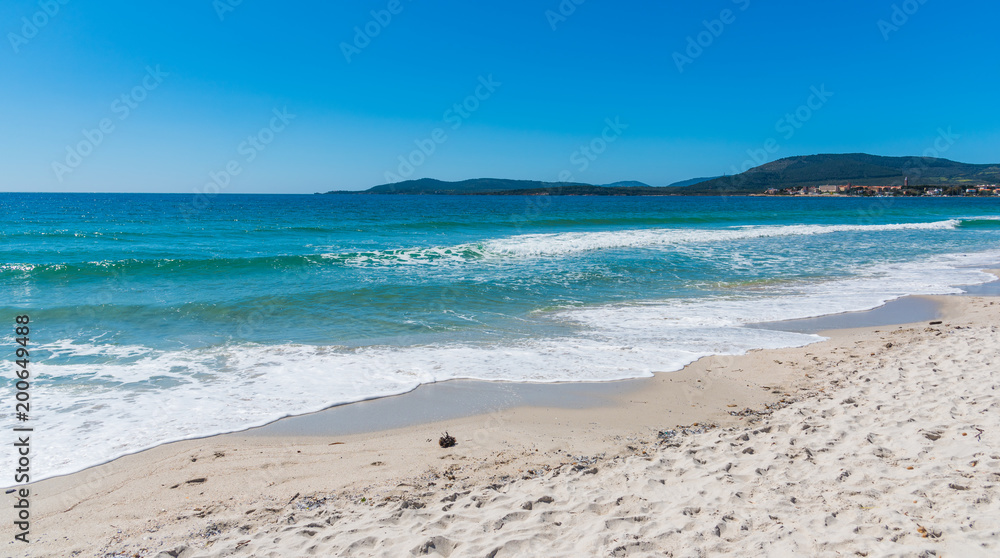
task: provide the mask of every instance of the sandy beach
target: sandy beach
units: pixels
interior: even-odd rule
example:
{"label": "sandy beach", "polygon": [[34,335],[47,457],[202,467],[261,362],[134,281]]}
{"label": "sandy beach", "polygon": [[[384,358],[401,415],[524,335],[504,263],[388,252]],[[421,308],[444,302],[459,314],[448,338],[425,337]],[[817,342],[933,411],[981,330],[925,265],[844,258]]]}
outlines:
{"label": "sandy beach", "polygon": [[[1000,119],[994,100],[1000,73],[990,70],[1000,2],[584,2],[332,2],[110,2],[3,0],[0,11],[7,25],[2,112],[10,132],[0,148],[0,352],[3,356],[1,558],[268,558],[911,557],[1000,558]],[[943,84],[977,82],[963,88],[911,86],[929,67]]]}
{"label": "sandy beach", "polygon": [[[244,432],[165,445],[74,474],[33,484],[32,543],[8,543],[6,556],[212,557],[233,556],[707,556],[991,556],[1000,551],[1000,377],[999,303],[992,297],[936,297],[941,321],[827,331],[828,340],[801,348],[754,351],[743,356],[704,358],[680,371],[630,383],[589,404],[573,408],[526,406],[371,433],[297,436]],[[437,441],[446,430],[457,438],[457,447],[441,448]]]}

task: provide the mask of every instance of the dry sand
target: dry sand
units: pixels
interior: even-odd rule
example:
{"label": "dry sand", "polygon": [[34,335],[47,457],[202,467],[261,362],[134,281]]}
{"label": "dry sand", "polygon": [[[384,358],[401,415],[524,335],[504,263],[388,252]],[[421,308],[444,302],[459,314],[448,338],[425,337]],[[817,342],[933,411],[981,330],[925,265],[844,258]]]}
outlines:
{"label": "dry sand", "polygon": [[[32,544],[10,543],[6,556],[279,557],[310,556],[762,556],[1000,556],[1000,331],[1000,303],[991,298],[942,297],[945,323],[864,328],[824,333],[831,339],[802,348],[751,352],[746,356],[705,358],[677,373],[660,374],[606,405],[588,409],[513,408],[489,414],[375,433],[336,437],[269,437],[240,433],[166,445],[75,474],[34,484]],[[458,438],[458,446],[442,450],[436,440],[445,429]]]}

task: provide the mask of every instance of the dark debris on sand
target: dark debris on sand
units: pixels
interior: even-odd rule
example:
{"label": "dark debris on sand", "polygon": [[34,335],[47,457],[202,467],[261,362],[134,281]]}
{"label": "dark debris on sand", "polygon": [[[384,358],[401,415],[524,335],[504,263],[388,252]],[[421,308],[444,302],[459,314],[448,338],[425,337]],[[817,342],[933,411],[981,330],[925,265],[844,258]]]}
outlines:
{"label": "dark debris on sand", "polygon": [[738,411],[728,411],[731,416],[742,418],[748,418],[750,422],[756,422],[778,410],[788,406],[795,402],[795,399],[784,398],[776,402],[767,404],[763,410],[756,410],[748,408]]}
{"label": "dark debris on sand", "polygon": [[439,445],[443,448],[448,448],[453,447],[457,445],[457,440],[452,436],[445,432],[443,436],[439,440]]}
{"label": "dark debris on sand", "polygon": [[718,427],[716,424],[709,423],[705,424],[695,423],[691,425],[685,426],[678,425],[675,429],[671,429],[660,431],[657,437],[660,444],[675,445],[679,445],[679,438],[686,436],[700,434]]}

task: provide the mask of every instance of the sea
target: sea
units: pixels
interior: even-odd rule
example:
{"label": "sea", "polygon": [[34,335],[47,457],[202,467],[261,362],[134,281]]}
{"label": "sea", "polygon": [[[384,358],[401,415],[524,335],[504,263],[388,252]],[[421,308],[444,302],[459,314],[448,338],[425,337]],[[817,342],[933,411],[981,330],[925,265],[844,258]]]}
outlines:
{"label": "sea", "polygon": [[[869,309],[905,295],[958,293],[996,278],[981,269],[1000,267],[1000,198],[689,197],[82,194],[4,193],[0,195],[0,315],[4,364],[2,409],[10,443],[1,444],[4,463],[15,463],[12,427],[32,427],[32,481],[69,473],[162,443],[239,430],[339,404],[404,393],[422,384],[460,378],[510,382],[602,382],[676,371],[705,355],[739,355],[751,349],[802,346],[821,337],[748,325]],[[30,317],[30,413],[25,422],[15,416],[15,316]]]}

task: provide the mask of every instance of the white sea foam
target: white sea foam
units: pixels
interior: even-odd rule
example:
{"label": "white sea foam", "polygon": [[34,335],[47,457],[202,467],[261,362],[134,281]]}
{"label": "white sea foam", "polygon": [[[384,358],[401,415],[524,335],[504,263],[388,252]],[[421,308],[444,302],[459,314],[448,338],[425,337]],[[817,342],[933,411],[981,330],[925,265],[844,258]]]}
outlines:
{"label": "white sea foam", "polygon": [[346,254],[326,253],[321,257],[342,261],[346,264],[360,266],[459,263],[474,259],[522,258],[563,256],[599,250],[670,247],[761,238],[821,235],[843,232],[886,232],[906,230],[947,230],[956,228],[961,222],[958,218],[934,222],[869,225],[756,225],[714,229],[692,228],[658,228],[587,232],[573,232],[519,235],[485,241],[445,247],[417,247]]}
{"label": "white sea foam", "polygon": [[[551,317],[575,326],[578,332],[568,337],[529,340],[490,345],[449,344],[409,347],[368,347],[357,349],[295,345],[233,345],[200,350],[162,351],[136,346],[109,346],[61,341],[37,348],[65,356],[107,356],[108,364],[34,364],[33,400],[45,403],[33,422],[39,447],[46,448],[33,459],[33,480],[70,472],[160,443],[260,425],[283,416],[319,410],[333,404],[401,393],[421,384],[455,378],[544,382],[567,381],[598,381],[648,376],[657,371],[673,371],[708,354],[740,354],[750,349],[798,346],[819,340],[818,336],[747,328],[745,324],[866,309],[907,294],[938,294],[959,292],[955,286],[990,281],[994,277],[975,268],[996,265],[1000,252],[969,255],[937,256],[920,262],[877,266],[859,270],[854,278],[782,287],[771,291],[724,298],[676,300],[656,303],[602,306],[558,311]],[[11,445],[5,445],[3,459],[12,461]]]}
{"label": "white sea foam", "polygon": [[[569,381],[598,381],[646,376],[655,371],[676,370],[704,355],[714,353],[736,353],[757,347],[801,345],[815,340],[814,336],[737,328],[726,331],[710,328],[693,329],[683,334],[674,331],[676,343],[651,343],[637,337],[605,338],[601,335],[528,341],[497,346],[445,345],[404,348],[375,347],[353,350],[293,345],[271,346],[243,345],[203,351],[149,352],[147,356],[129,364],[35,366],[35,373],[48,381],[57,376],[61,384],[35,383],[33,398],[46,404],[34,426],[48,451],[39,454],[33,463],[38,478],[69,472],[160,443],[263,424],[279,417],[318,410],[334,404],[406,392],[421,384],[456,378],[544,382]],[[80,353],[94,354],[99,348],[83,345]],[[712,344],[703,343],[711,335]]]}
{"label": "white sea foam", "polygon": [[595,250],[623,248],[641,248],[701,243],[720,242],[769,237],[818,235],[842,232],[881,232],[905,230],[940,230],[953,229],[959,225],[960,220],[946,220],[937,222],[875,225],[788,225],[744,226],[721,229],[689,229],[683,228],[661,229],[640,229],[617,231],[581,232],[523,235],[488,242],[484,245],[488,252],[521,256],[555,256]]}

